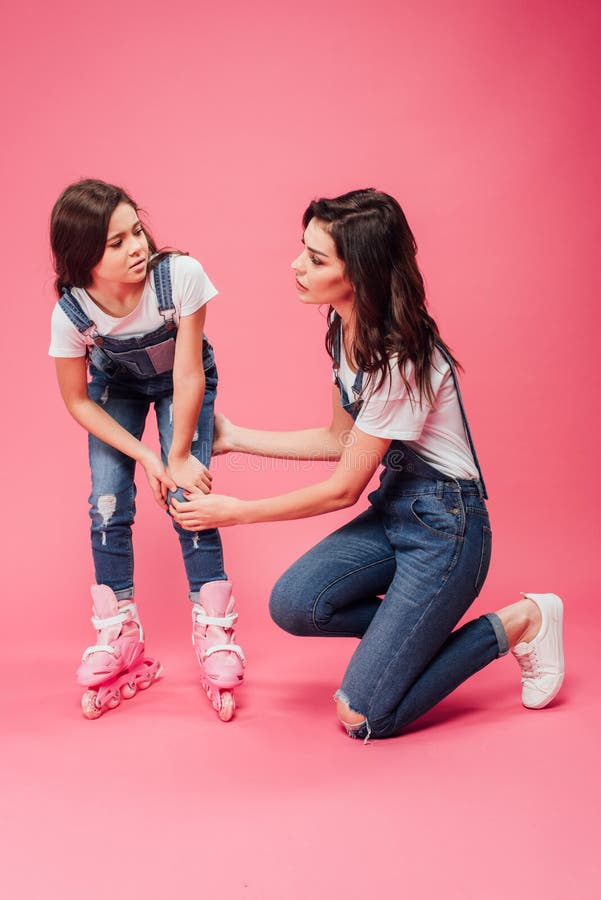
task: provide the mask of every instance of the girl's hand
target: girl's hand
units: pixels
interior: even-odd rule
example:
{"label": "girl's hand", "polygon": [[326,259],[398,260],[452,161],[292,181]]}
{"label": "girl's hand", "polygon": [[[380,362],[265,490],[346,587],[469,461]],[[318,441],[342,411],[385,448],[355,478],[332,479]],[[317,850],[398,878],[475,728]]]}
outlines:
{"label": "girl's hand", "polygon": [[172,498],[169,510],[174,520],[185,530],[196,531],[239,524],[240,501],[236,498],[223,495],[202,495],[196,493],[192,494],[185,494],[187,502],[181,502]]}
{"label": "girl's hand", "polygon": [[191,454],[183,458],[168,458],[168,473],[178,486],[188,492],[195,494],[199,492],[206,494],[210,493],[211,489],[212,477],[208,469]]}
{"label": "girl's hand", "polygon": [[155,499],[159,506],[163,509],[167,509],[167,495],[169,490],[175,491],[177,486],[166,470],[161,461],[153,452],[149,451],[140,461],[144,468],[149,484]]}
{"label": "girl's hand", "polygon": [[232,436],[233,424],[223,414],[217,413],[214,418],[214,432],[212,454],[217,455],[229,452],[233,449],[232,442]]}

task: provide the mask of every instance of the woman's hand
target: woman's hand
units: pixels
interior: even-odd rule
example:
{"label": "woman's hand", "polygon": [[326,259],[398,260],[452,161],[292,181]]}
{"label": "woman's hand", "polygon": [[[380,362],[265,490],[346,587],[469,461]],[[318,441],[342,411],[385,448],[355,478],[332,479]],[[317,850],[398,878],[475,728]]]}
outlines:
{"label": "woman's hand", "polygon": [[241,521],[240,517],[241,501],[236,498],[223,495],[201,495],[197,493],[191,494],[185,493],[187,502],[181,502],[172,498],[169,509],[170,513],[175,521],[185,530],[196,531],[239,524]]}
{"label": "woman's hand", "polygon": [[152,451],[148,450],[142,458],[140,458],[140,462],[144,469],[151,489],[155,499],[159,506],[163,509],[167,509],[167,495],[169,490],[175,491],[177,486],[163,465],[161,461]]}
{"label": "woman's hand", "polygon": [[193,494],[200,492],[204,494],[210,493],[211,489],[212,477],[208,469],[190,453],[187,457],[177,457],[173,458],[169,455],[168,462],[168,473],[177,486]]}
{"label": "woman's hand", "polygon": [[231,452],[233,448],[232,440],[233,424],[223,414],[217,413],[214,418],[214,432],[212,454],[217,455]]}

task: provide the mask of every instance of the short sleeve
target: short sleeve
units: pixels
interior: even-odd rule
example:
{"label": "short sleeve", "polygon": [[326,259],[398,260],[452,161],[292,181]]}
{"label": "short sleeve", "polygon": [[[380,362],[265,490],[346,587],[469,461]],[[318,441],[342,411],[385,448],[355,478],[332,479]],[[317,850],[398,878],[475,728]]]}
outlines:
{"label": "short sleeve", "polygon": [[51,357],[64,358],[74,358],[85,357],[87,350],[87,343],[85,339],[65,314],[57,302],[54,308],[51,319],[51,341],[48,353]]}
{"label": "short sleeve", "polygon": [[180,255],[173,257],[172,263],[173,269],[173,297],[179,317],[191,315],[203,306],[217,294],[217,290],[205,272],[201,264],[194,258],[187,256]]}
{"label": "short sleeve", "polygon": [[421,435],[431,410],[430,406],[424,401],[421,405],[417,399],[411,399],[396,364],[393,364],[382,385],[370,394],[369,385],[367,386],[365,398],[356,420],[357,427],[369,435],[396,440],[417,440]]}

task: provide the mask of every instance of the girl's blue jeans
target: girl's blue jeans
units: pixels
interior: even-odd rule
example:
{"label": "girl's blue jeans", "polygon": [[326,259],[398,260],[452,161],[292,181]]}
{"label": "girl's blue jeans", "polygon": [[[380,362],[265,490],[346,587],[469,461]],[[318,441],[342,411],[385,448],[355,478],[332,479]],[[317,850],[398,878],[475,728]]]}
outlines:
{"label": "girl's blue jeans", "polygon": [[489,566],[491,547],[491,530],[487,511],[478,482],[445,480],[439,482],[385,469],[379,489],[370,495],[370,508],[308,551],[281,576],[271,593],[270,610],[274,621],[291,634],[360,638],[336,696],[365,718],[363,725],[348,730],[352,737],[390,737],[427,711],[470,676],[509,649],[501,619],[491,613],[453,630],[482,588]]}
{"label": "girl's blue jeans", "polygon": [[[132,540],[132,526],[134,521],[136,489],[134,481],[135,461],[92,435],[89,435],[89,457],[92,480],[92,491],[90,496],[91,542],[97,583],[110,586],[119,599],[132,597],[134,590],[134,560]],[[110,382],[98,370],[92,369],[92,379],[88,387],[89,396],[120,424],[139,440],[142,436],[151,404],[155,407],[162,460],[165,465],[173,436],[171,374],[148,379],[141,385],[132,381]],[[220,535],[216,529],[194,533],[183,530],[172,520],[180,542],[192,601],[198,599],[198,591],[206,582],[226,579]],[[214,427],[214,408],[217,386],[217,372],[214,364],[205,371],[206,384],[204,398],[192,447],[192,454],[208,468],[210,462]]]}

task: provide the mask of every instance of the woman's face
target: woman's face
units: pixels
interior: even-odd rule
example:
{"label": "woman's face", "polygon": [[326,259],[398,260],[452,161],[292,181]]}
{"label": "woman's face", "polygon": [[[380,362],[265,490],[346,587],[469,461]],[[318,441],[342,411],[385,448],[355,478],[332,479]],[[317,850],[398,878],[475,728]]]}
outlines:
{"label": "woman's face", "polygon": [[346,275],[344,264],[337,255],[334,242],[322,223],[318,219],[314,218],[309,221],[303,236],[303,251],[291,264],[295,276],[298,296],[302,303],[331,305],[339,314],[342,308],[354,304],[354,293],[352,285]]}
{"label": "woman's face", "polygon": [[104,255],[91,272],[92,286],[98,286],[102,282],[134,284],[145,279],[149,252],[148,243],[135,209],[127,203],[120,203],[115,209],[109,221]]}

